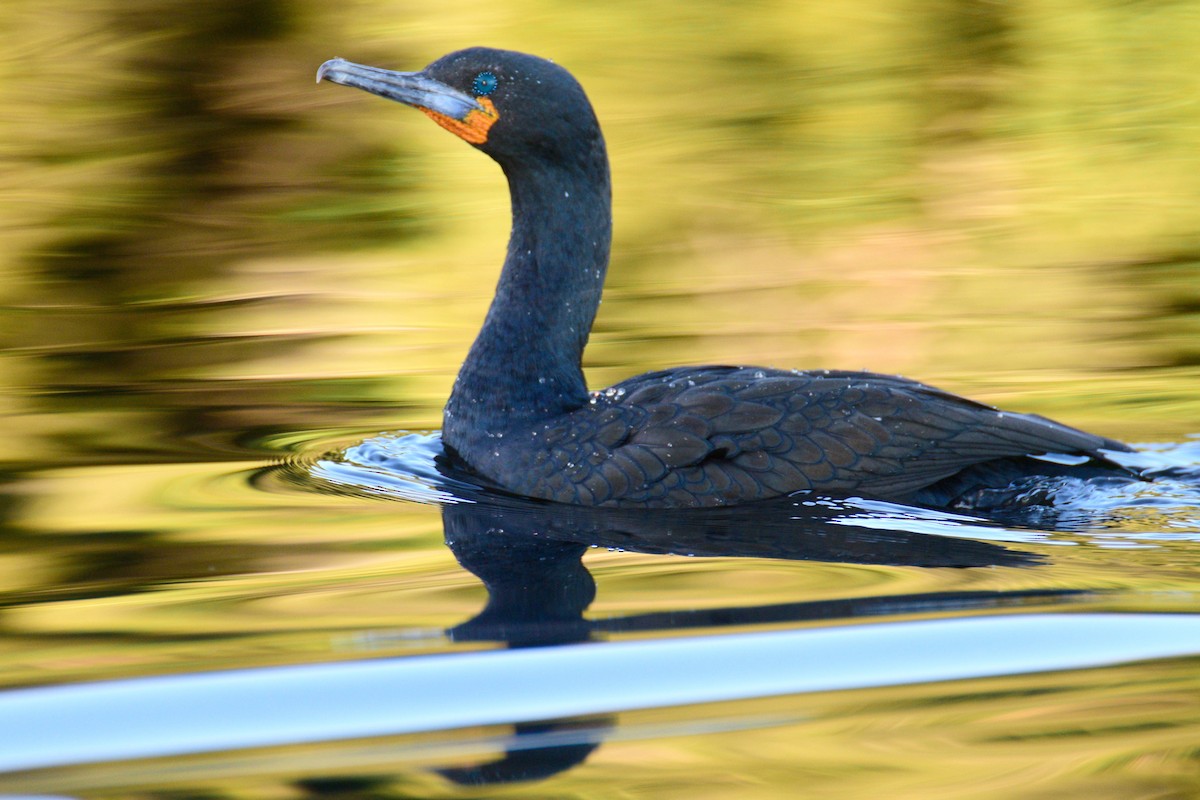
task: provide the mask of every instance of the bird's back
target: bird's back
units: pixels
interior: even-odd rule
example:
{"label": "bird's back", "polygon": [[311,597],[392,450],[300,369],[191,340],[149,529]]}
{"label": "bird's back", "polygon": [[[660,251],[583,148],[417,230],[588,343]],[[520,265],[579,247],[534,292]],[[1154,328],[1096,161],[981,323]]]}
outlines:
{"label": "bird's back", "polygon": [[557,501],[586,505],[631,505],[655,507],[714,506],[760,501],[803,490],[835,494],[850,493],[903,501],[977,465],[1053,453],[1104,460],[1102,450],[1127,451],[1126,445],[1031,415],[1004,412],[900,377],[862,372],[782,371],[748,367],[682,367],[641,375],[594,394],[586,405],[570,413],[504,434],[502,474],[485,476],[515,492]]}

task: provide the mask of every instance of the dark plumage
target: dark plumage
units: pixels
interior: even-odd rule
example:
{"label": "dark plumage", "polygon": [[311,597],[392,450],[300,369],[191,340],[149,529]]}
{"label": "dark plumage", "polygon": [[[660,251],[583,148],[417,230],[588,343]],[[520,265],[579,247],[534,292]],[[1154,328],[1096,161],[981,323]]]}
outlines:
{"label": "dark plumage", "polygon": [[[762,500],[802,490],[941,504],[960,502],[992,484],[1032,475],[1122,473],[1101,451],[1128,451],[1125,445],[1035,416],[1008,413],[899,377],[858,372],[808,372],[720,366],[678,368],[634,377],[601,392],[588,393],[580,361],[600,299],[611,239],[610,180],[604,142],[593,111],[581,87],[567,71],[543,59],[509,51],[475,48],[446,55],[418,73],[399,73],[332,60],[317,75],[412,105],[498,161],[509,180],[514,223],[504,267],[488,317],[460,372],[445,410],[443,438],[449,451],[482,478],[514,493],[575,504],[674,507],[724,505]],[[1036,457],[1048,454],[1072,454],[1081,464],[1048,463]]]}

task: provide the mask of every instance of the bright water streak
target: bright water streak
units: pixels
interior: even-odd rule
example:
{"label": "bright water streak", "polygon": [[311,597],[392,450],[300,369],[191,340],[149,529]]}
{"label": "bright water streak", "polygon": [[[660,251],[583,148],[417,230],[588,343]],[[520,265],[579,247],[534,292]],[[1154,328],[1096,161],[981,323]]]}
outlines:
{"label": "bright water streak", "polygon": [[717,701],[1094,667],[1132,661],[1200,654],[1200,616],[1160,614],[1049,614],[989,617],[617,643],[235,671],[20,690],[0,695],[0,770],[13,770],[425,731]]}

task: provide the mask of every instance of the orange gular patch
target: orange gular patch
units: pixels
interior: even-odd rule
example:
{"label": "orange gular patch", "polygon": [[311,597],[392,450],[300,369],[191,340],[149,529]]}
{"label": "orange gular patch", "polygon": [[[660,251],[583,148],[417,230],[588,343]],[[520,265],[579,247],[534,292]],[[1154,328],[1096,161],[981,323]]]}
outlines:
{"label": "orange gular patch", "polygon": [[469,112],[464,120],[457,120],[426,108],[419,109],[440,126],[472,144],[482,144],[487,141],[489,129],[500,117],[491,100],[485,97],[478,97],[477,102],[484,107],[485,111],[473,110]]}

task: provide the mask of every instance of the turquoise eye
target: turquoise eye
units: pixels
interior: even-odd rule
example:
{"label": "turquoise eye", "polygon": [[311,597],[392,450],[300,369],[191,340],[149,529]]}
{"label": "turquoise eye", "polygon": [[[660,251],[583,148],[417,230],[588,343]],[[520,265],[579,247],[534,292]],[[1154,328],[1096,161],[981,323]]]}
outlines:
{"label": "turquoise eye", "polygon": [[476,96],[485,96],[490,94],[497,88],[498,80],[496,76],[490,72],[481,72],[474,78],[473,85],[473,91]]}

